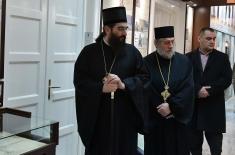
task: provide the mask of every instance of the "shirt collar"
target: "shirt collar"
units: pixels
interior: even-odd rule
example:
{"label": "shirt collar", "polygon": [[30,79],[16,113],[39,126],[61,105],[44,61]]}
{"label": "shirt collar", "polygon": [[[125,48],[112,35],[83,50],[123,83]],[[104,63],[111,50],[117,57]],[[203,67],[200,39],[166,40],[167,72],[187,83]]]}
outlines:
{"label": "shirt collar", "polygon": [[214,50],[209,51],[211,52],[206,53],[199,48],[199,51],[201,55],[209,56],[209,54]]}

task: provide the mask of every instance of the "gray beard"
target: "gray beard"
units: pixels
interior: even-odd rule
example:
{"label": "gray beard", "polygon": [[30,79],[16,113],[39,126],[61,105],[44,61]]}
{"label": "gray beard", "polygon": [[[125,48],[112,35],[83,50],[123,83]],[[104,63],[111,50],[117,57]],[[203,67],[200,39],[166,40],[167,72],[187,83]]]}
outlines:
{"label": "gray beard", "polygon": [[166,52],[158,48],[156,49],[158,50],[156,50],[158,54],[162,57],[166,59],[170,59],[174,56],[175,52],[173,49],[170,53],[166,53]]}

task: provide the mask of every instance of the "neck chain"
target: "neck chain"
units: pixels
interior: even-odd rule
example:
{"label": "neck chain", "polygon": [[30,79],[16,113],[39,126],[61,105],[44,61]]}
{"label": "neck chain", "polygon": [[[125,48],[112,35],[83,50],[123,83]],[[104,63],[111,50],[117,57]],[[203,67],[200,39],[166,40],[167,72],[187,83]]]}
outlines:
{"label": "neck chain", "polygon": [[117,54],[115,54],[115,56],[110,67],[109,71],[107,71],[107,65],[104,52],[103,46],[103,42],[101,39],[101,47],[103,55],[104,66],[105,72],[105,76],[106,76],[111,73],[112,69],[116,59]]}
{"label": "neck chain", "polygon": [[168,92],[169,86],[169,80],[171,69],[171,58],[170,61],[168,71],[167,81],[165,80],[162,72],[158,57],[157,53],[155,53],[155,54],[157,61],[158,66],[162,79],[164,83],[164,89],[166,89],[162,92],[161,93],[162,98],[163,97],[165,103],[166,101],[170,96],[171,95],[169,91]]}

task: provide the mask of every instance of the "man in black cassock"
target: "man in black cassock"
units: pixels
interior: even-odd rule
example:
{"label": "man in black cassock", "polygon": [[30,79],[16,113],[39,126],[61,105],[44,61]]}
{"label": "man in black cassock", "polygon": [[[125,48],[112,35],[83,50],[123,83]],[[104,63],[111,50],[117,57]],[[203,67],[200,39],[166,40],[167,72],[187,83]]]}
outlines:
{"label": "man in black cassock", "polygon": [[[78,130],[85,148],[85,155],[137,155],[137,132],[144,132],[144,126],[146,113],[145,112],[146,108],[144,96],[144,87],[148,82],[149,78],[140,52],[132,45],[125,43],[127,26],[126,11],[124,7],[114,7],[114,8],[103,9],[103,33],[97,38],[96,42],[85,47],[81,52],[75,64],[74,77],[74,82],[76,94],[76,108],[77,114]],[[115,92],[114,97],[114,104],[110,102],[111,92]]]}
{"label": "man in black cassock", "polygon": [[181,54],[174,51],[174,26],[166,26],[162,27],[155,28],[155,41],[156,51],[155,51],[147,56],[145,58],[146,65],[151,75],[151,91],[149,105],[150,110],[149,115],[150,120],[148,126],[149,133],[145,135],[145,155],[189,155],[189,150],[187,144],[185,132],[187,131],[186,125],[191,119],[193,108],[194,89],[192,72],[193,74],[192,66],[190,62],[186,56]]}
{"label": "man in black cassock", "polygon": [[229,60],[227,55],[221,52],[214,49],[215,45],[216,33],[212,28],[206,27],[201,29],[198,39],[200,45],[197,49],[192,52],[188,53],[187,55],[192,62],[194,71],[195,97],[195,105],[193,117],[191,124],[192,129],[189,135],[190,143],[190,150],[193,155],[202,155],[202,148],[204,136],[205,136],[210,148],[211,155],[221,155],[222,149],[222,144],[223,134],[226,130],[225,105],[224,90],[230,86],[232,79],[232,72]]}

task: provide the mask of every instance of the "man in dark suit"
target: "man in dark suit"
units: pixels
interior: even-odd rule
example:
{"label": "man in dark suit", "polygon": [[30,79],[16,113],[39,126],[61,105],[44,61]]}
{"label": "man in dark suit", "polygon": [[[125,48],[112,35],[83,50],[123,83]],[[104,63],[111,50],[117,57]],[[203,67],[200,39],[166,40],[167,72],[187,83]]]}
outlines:
{"label": "man in dark suit", "polygon": [[223,53],[214,49],[215,43],[216,35],[215,31],[211,28],[206,27],[201,29],[198,39],[200,46],[199,48],[187,54],[193,65],[194,73],[195,95],[195,104],[193,117],[190,125],[191,129],[189,134],[190,150],[193,155],[202,155],[203,133],[205,136],[210,148],[211,155],[221,155],[222,149],[222,143],[223,135],[226,131],[225,110],[225,105],[224,90],[230,86],[232,79],[232,72],[229,60],[226,54]]}
{"label": "man in dark suit", "polygon": [[232,80],[234,93],[235,95],[235,64],[234,62],[232,73],[233,71],[232,76]]}

